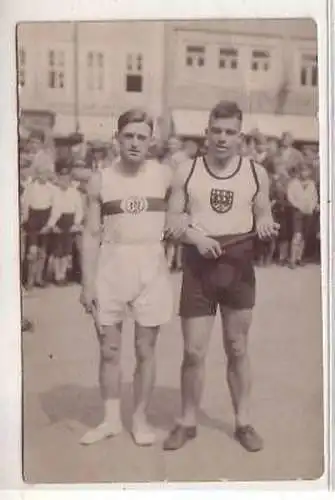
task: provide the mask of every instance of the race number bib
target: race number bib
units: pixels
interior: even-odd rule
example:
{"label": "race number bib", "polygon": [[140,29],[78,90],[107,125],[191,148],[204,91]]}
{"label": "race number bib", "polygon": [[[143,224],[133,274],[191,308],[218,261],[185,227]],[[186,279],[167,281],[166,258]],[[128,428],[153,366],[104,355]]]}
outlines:
{"label": "race number bib", "polygon": [[148,210],[148,203],[147,198],[143,197],[134,196],[129,198],[122,200],[121,207],[124,213],[135,215],[137,215]]}

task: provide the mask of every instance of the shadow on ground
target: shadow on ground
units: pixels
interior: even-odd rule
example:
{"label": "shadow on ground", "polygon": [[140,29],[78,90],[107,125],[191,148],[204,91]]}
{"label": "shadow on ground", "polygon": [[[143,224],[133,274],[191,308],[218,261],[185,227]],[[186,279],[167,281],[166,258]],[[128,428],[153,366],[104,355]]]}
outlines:
{"label": "shadow on ground", "polygon": [[[103,418],[103,404],[100,395],[99,389],[94,387],[90,388],[73,385],[65,385],[54,388],[46,393],[40,394],[41,408],[52,424],[67,420],[71,420],[76,421],[88,427],[93,427],[99,424]],[[165,387],[156,387],[152,399],[149,410],[149,416],[151,423],[155,426],[164,430],[170,429],[174,424],[180,413],[180,393],[177,389]],[[125,427],[128,431],[131,425],[132,405],[132,387],[129,383],[123,385],[122,396],[122,416]],[[223,432],[229,437],[233,438],[233,428],[225,422],[218,419],[212,418],[205,413],[201,411],[199,417],[199,424]]]}

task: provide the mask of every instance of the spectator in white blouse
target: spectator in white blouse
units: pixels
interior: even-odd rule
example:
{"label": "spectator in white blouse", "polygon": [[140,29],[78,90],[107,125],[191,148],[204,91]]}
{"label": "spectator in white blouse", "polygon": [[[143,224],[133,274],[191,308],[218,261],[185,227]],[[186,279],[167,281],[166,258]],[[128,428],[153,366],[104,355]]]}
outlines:
{"label": "spectator in white blouse", "polygon": [[304,254],[305,244],[309,236],[313,221],[313,216],[318,204],[318,195],[316,185],[312,178],[310,169],[305,164],[297,171],[297,175],[288,183],[287,197],[292,209],[292,219],[293,235],[291,243],[290,264],[290,268],[294,269],[297,265],[301,265]]}

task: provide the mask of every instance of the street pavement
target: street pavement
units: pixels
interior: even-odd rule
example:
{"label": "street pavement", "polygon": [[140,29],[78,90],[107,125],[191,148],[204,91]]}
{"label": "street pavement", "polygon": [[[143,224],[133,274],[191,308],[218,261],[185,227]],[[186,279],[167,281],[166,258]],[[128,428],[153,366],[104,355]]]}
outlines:
{"label": "street pavement", "polygon": [[[322,332],[321,325],[321,286],[320,268],[314,264],[294,271],[274,266],[257,270],[257,300],[249,345],[253,376],[252,407],[253,423],[265,440],[265,449],[258,453],[247,453],[233,438],[233,413],[225,376],[226,360],[223,352],[219,317],[215,324],[207,360],[206,382],[200,417],[199,437],[177,452],[164,452],[160,443],[148,448],[136,447],[129,434],[132,403],[132,376],[134,368],[133,325],[130,320],[124,325],[122,362],[123,368],[123,417],[125,429],[122,435],[88,447],[81,446],[78,441],[84,432],[101,421],[103,412],[98,386],[97,373],[99,352],[92,321],[79,304],[79,286],[73,285],[62,289],[51,286],[44,290],[34,290],[25,300],[26,315],[35,323],[35,332],[23,334],[24,422],[24,440],[23,467],[26,483],[108,483],[173,481],[230,481],[314,479],[323,474]],[[179,372],[182,354],[182,340],[178,316],[162,329],[157,348],[157,382],[150,410],[150,420],[158,429],[162,441],[180,412]],[[173,275],[177,308],[181,275]]]}

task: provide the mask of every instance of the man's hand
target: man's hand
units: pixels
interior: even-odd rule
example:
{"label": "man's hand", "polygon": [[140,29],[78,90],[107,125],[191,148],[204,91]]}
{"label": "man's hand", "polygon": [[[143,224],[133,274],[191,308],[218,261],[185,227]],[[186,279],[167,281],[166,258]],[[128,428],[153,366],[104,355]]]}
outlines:
{"label": "man's hand", "polygon": [[73,224],[70,229],[70,232],[73,233],[78,233],[82,231],[83,229],[81,225]]}
{"label": "man's hand", "polygon": [[281,225],[275,222],[274,222],[273,218],[268,216],[264,216],[259,219],[256,224],[257,232],[259,238],[261,239],[265,239],[274,237],[278,236],[279,229]]}
{"label": "man's hand", "polygon": [[185,232],[188,226],[188,218],[187,214],[183,214],[173,215],[168,215],[167,220],[165,227],[164,234],[166,239],[172,238],[176,240],[180,239]]}
{"label": "man's hand", "polygon": [[51,232],[53,229],[54,231],[54,228],[48,225],[47,225],[43,227],[40,232],[42,234],[47,234]]}
{"label": "man's hand", "polygon": [[214,259],[218,258],[223,254],[220,243],[214,239],[206,236],[204,235],[199,235],[195,244],[199,252],[204,258]]}
{"label": "man's hand", "polygon": [[87,313],[91,313],[94,307],[94,301],[95,299],[93,291],[88,287],[83,286],[82,289],[80,297],[80,302],[83,306],[85,310]]}

